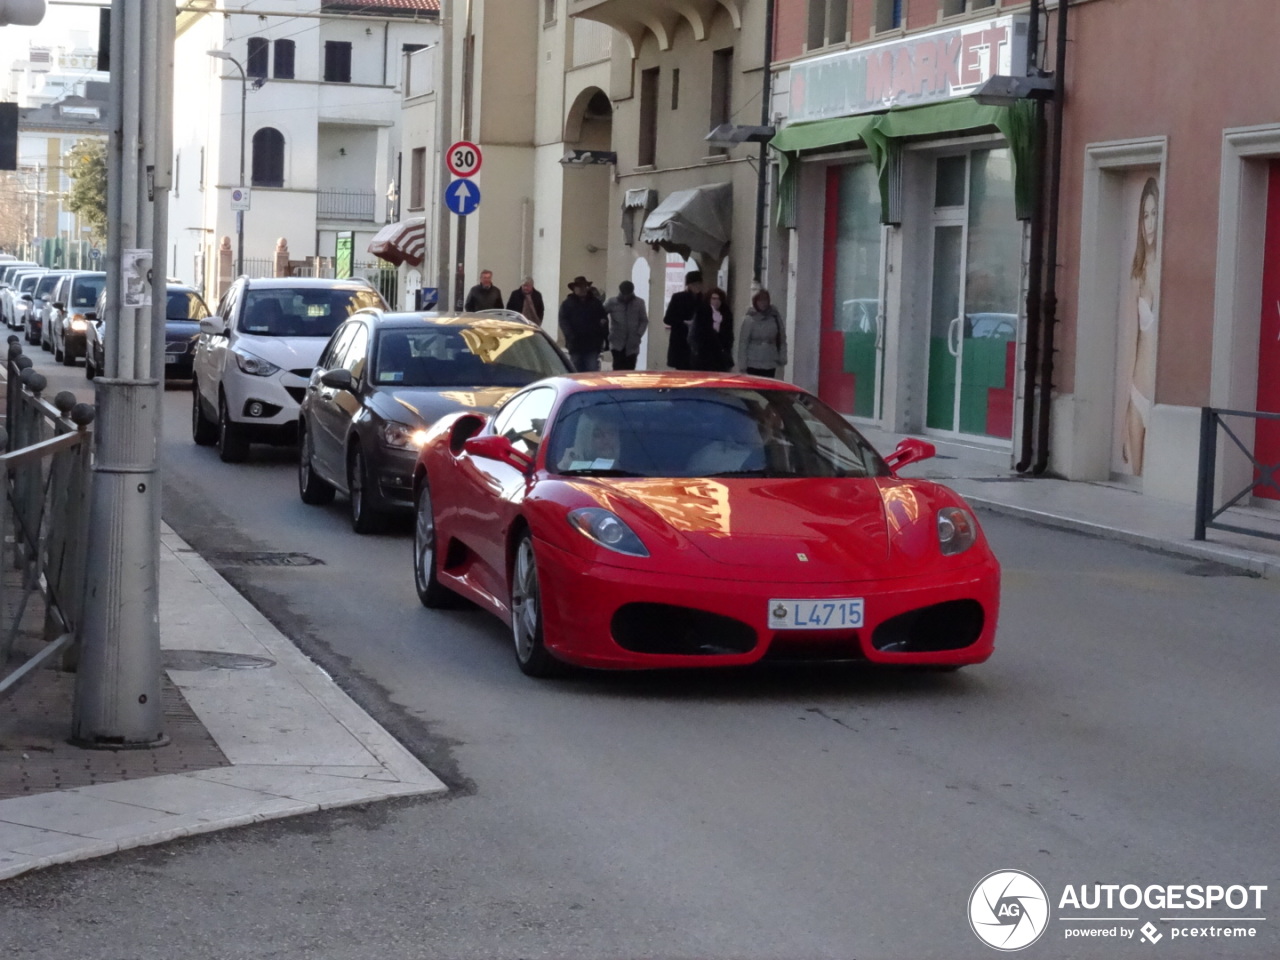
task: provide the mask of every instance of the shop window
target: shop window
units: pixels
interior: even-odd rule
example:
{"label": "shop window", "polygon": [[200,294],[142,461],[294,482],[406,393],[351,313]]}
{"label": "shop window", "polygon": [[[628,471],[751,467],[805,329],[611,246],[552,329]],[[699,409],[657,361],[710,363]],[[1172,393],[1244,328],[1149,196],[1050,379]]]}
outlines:
{"label": "shop window", "polygon": [[284,167],[284,139],[282,134],[274,128],[266,127],[255,132],[252,139],[252,187],[282,187]]}
{"label": "shop window", "polygon": [[874,27],[877,32],[892,30],[902,27],[903,23],[903,0],[875,0],[875,8]]}
{"label": "shop window", "polygon": [[642,70],[641,78],[640,117],[638,164],[642,166],[653,166],[656,162],[657,130],[657,107],[660,69],[656,67]]}
{"label": "shop window", "polygon": [[[730,121],[732,112],[733,48],[725,48],[713,52],[713,62],[711,92],[710,130]],[[725,147],[713,147],[710,151],[714,154],[722,154],[726,152]]]}
{"label": "shop window", "polygon": [[295,79],[295,41],[286,39],[275,40],[274,47],[274,78],[279,79]]}
{"label": "shop window", "polygon": [[934,207],[938,208],[949,207],[963,207],[966,201],[967,161],[966,156],[939,157],[936,166]]}
{"label": "shop window", "polygon": [[253,78],[266,78],[268,74],[268,62],[270,43],[267,39],[260,37],[252,37],[247,40],[248,52],[246,63],[246,76]]}
{"label": "shop window", "polygon": [[557,4],[558,0],[544,0],[544,24],[551,24],[557,21]]}
{"label": "shop window", "polygon": [[423,208],[425,203],[426,153],[426,148],[413,148],[411,156],[410,185],[410,199],[409,206],[411,210],[419,210]]}
{"label": "shop window", "polygon": [[351,83],[351,66],[352,44],[347,41],[325,41],[324,79],[326,82],[345,83]]}
{"label": "shop window", "polygon": [[849,0],[808,0],[808,32],[807,47],[811,50],[830,45],[844,42],[846,38]]}

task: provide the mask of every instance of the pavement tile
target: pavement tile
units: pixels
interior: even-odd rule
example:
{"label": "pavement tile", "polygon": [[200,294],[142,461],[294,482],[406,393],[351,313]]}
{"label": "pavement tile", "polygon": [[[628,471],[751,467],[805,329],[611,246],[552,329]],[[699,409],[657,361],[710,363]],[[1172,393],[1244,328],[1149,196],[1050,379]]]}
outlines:
{"label": "pavement tile", "polygon": [[101,831],[120,824],[153,821],[163,818],[165,813],[96,798],[90,792],[96,788],[83,788],[0,801],[0,822],[43,828],[84,837],[90,837]]}
{"label": "pavement tile", "polygon": [[80,791],[103,800],[131,805],[172,815],[188,815],[197,816],[208,811],[247,806],[274,798],[262,792],[207,780],[197,780],[181,775],[169,775],[102,785]]}

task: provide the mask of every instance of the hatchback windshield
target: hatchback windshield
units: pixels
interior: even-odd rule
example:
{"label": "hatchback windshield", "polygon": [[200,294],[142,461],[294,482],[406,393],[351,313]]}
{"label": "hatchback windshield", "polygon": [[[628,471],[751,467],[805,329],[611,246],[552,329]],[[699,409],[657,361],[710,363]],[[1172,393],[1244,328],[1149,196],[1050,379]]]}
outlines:
{"label": "hatchback windshield", "polygon": [[62,278],[60,274],[45,274],[40,277],[34,292],[37,299],[44,295],[52,293],[54,289]]}
{"label": "hatchback windshield", "polygon": [[192,291],[174,290],[168,290],[166,311],[166,320],[187,320],[196,321],[211,316],[204,302],[198,294]]}
{"label": "hatchback windshield", "polygon": [[370,288],[353,286],[334,288],[280,288],[248,290],[240,327],[241,332],[261,336],[296,337],[330,337],[340,324],[360,309],[384,307],[383,302],[378,294]]}
{"label": "hatchback windshield", "polygon": [[21,278],[18,284],[19,293],[32,293],[42,274],[27,274]]}
{"label": "hatchback windshield", "polygon": [[384,330],[379,337],[375,363],[374,384],[419,387],[522,386],[546,377],[570,372],[566,363],[548,340],[535,328],[524,328],[505,323],[478,322],[466,327],[424,325],[420,328]]}
{"label": "hatchback windshield", "polygon": [[734,388],[659,389],[591,391],[569,397],[549,439],[548,468],[562,474],[681,478],[739,477],[827,477],[860,478],[890,475],[889,468],[869,444],[834,410],[810,395],[793,391]]}
{"label": "hatchback windshield", "polygon": [[95,304],[105,285],[105,275],[99,275],[73,278],[72,285],[70,306],[76,308],[92,308]]}

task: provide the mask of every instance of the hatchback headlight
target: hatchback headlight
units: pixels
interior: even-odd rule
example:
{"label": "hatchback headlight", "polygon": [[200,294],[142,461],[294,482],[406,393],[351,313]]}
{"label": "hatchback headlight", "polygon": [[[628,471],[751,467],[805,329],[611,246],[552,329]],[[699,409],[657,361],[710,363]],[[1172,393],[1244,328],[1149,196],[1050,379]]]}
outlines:
{"label": "hatchback headlight", "polygon": [[75,332],[83,332],[87,330],[88,323],[83,319],[76,318],[71,320],[70,325],[70,329]]}
{"label": "hatchback headlight", "polygon": [[269,377],[279,372],[282,368],[272,363],[246,351],[237,346],[231,348],[231,352],[234,356],[240,370],[247,374],[262,377]]}
{"label": "hatchback headlight", "polygon": [[393,448],[411,450],[421,450],[427,439],[427,430],[395,422],[388,422],[383,426],[382,433],[384,442]]}
{"label": "hatchback headlight", "polygon": [[640,539],[622,519],[612,512],[601,508],[581,508],[570,511],[567,515],[569,522],[581,533],[607,549],[621,554],[648,558],[650,554]]}
{"label": "hatchback headlight", "polygon": [[949,556],[958,555],[973,546],[977,537],[977,522],[967,510],[955,507],[946,507],[939,510],[937,516],[937,530],[940,548],[943,555]]}

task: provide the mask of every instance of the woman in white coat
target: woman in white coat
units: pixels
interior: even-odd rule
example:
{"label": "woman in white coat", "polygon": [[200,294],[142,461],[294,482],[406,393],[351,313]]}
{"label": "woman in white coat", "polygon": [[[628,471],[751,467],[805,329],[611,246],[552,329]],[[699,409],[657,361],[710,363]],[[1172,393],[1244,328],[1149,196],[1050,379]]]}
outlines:
{"label": "woman in white coat", "polygon": [[787,342],[785,325],[779,311],[772,305],[769,291],[761,289],[752,297],[752,305],[744,318],[738,334],[738,369],[749,374],[773,378],[787,365]]}

